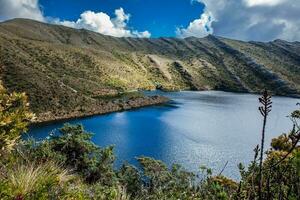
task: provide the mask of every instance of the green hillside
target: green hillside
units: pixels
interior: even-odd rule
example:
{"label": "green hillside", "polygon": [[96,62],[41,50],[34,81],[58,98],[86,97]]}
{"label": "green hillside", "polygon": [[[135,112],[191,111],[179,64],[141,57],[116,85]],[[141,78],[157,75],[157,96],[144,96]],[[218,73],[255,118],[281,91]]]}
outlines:
{"label": "green hillside", "polygon": [[[16,19],[0,23],[0,77],[5,87],[11,91],[25,91],[29,96],[32,109],[40,117],[44,116],[67,115],[71,113],[75,116],[79,113],[94,112],[97,107],[102,107],[108,111],[119,110],[115,107],[121,93],[142,89],[153,89],[157,88],[168,90],[186,89],[199,90],[217,90],[241,92],[259,92],[265,88],[278,95],[286,95],[291,96],[300,94],[300,42],[292,43],[280,40],[267,43],[255,42],[245,42],[227,39],[210,35],[204,38],[188,38],[184,39],[170,38],[147,39],[133,38],[117,38],[103,35],[85,30],[79,30],[57,25],[52,25],[25,19]],[[131,94],[127,99],[138,98],[139,94]]]}

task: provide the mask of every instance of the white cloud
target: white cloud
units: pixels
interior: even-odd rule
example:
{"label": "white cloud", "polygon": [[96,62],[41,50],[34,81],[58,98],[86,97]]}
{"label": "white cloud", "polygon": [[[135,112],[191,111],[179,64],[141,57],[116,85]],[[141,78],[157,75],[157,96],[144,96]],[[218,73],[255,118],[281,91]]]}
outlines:
{"label": "white cloud", "polygon": [[116,9],[115,12],[115,17],[111,18],[108,14],[101,12],[86,11],[81,14],[79,19],[75,21],[62,21],[58,19],[54,19],[50,17],[44,17],[39,5],[39,0],[0,0],[0,21],[4,21],[9,19],[18,18],[25,18],[52,23],[59,24],[70,27],[77,28],[83,28],[97,32],[102,34],[109,35],[117,37],[151,37],[150,31],[145,31],[139,32],[139,31],[128,28],[128,22],[130,18],[130,14],[126,14],[122,8]]}
{"label": "white cloud", "polygon": [[130,17],[130,14],[125,14],[124,10],[122,9],[124,8],[119,8],[121,9],[116,9],[115,12],[116,18],[114,20],[114,25],[115,23],[117,27],[125,28],[126,26],[126,22],[129,21]]}
{"label": "white cloud", "polygon": [[243,1],[247,4],[246,5],[250,7],[255,6],[274,6],[285,2],[285,0],[245,0]]}
{"label": "white cloud", "polygon": [[76,21],[63,21],[55,20],[54,23],[75,28],[82,28],[94,31],[102,34],[109,35],[117,37],[149,37],[151,36],[150,32],[146,31],[140,32],[136,30],[132,30],[127,27],[127,24],[130,18],[130,15],[125,13],[123,9],[124,8],[120,8],[115,10],[115,16],[116,17],[112,18],[110,16],[105,13],[101,12],[96,13],[92,11],[86,11],[80,15],[80,18]]}
{"label": "white cloud", "polygon": [[300,0],[195,0],[205,5],[204,13],[208,13],[212,16],[213,22],[210,23],[214,34],[235,39],[249,40],[268,41],[273,40],[278,38],[290,41],[300,40]]}
{"label": "white cloud", "polygon": [[40,21],[44,21],[43,13],[42,12],[39,5],[38,0],[0,0],[0,21],[9,20],[9,19],[18,18],[27,18],[36,20]]}
{"label": "white cloud", "polygon": [[133,31],[132,34],[137,37],[142,38],[150,38],[151,37],[151,33],[148,31],[139,32],[137,31]]}
{"label": "white cloud", "polygon": [[211,25],[213,21],[213,19],[210,13],[206,12],[204,12],[199,19],[197,19],[191,22],[187,28],[177,28],[176,33],[177,36],[183,38],[192,36],[197,37],[203,37],[213,33],[213,29]]}

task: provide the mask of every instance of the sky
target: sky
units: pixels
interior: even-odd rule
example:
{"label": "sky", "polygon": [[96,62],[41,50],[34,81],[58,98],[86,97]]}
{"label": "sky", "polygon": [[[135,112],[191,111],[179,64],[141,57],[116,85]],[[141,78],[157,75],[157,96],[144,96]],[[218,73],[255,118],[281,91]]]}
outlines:
{"label": "sky", "polygon": [[197,37],[204,37],[210,34],[240,40],[271,41],[275,39],[283,39],[289,41],[300,41],[300,0],[0,0],[0,21],[3,21],[15,18],[27,18],[49,23],[58,24],[75,28],[83,28],[104,34],[119,37],[173,37],[184,38],[192,36]]}

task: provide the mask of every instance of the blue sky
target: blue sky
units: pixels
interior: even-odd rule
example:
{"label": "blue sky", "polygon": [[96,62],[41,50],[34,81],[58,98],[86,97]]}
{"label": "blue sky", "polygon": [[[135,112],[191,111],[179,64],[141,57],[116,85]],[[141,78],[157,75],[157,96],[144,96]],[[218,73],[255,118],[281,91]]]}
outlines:
{"label": "blue sky", "polygon": [[113,16],[115,9],[122,7],[126,13],[131,15],[128,25],[130,27],[141,31],[144,30],[151,32],[152,37],[169,36],[176,36],[175,32],[177,27],[187,26],[193,19],[199,18],[204,8],[203,4],[197,3],[198,2],[191,3],[191,0],[63,0],[65,1],[57,0],[41,0],[40,3],[45,16],[49,16],[65,20],[74,21],[78,19],[81,13],[87,10],[91,10],[95,12],[102,12],[106,13],[110,16]]}
{"label": "blue sky", "polygon": [[0,0],[0,22],[15,18],[27,18],[49,23],[67,26],[74,28],[83,28],[103,34],[118,37],[175,37],[184,38],[192,36],[201,38],[210,34],[235,39],[247,41],[271,41],[277,39],[283,39],[289,41],[300,41],[300,0]]}

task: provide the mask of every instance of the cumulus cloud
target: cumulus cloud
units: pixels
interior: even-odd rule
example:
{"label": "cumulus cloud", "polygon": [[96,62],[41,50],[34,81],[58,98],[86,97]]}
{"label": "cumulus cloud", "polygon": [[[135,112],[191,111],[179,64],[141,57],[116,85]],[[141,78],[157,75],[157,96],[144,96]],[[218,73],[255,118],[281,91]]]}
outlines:
{"label": "cumulus cloud", "polygon": [[65,21],[44,16],[40,8],[38,0],[0,0],[0,21],[4,21],[9,19],[18,18],[25,18],[52,23],[59,24],[70,27],[77,28],[82,28],[94,31],[102,34],[109,35],[117,37],[150,37],[151,35],[149,31],[141,31],[133,30],[128,27],[128,22],[130,18],[130,14],[126,14],[122,8],[116,9],[115,12],[115,17],[111,18],[107,13],[101,12],[86,11],[81,14],[79,19],[75,21]]}
{"label": "cumulus cloud", "polygon": [[203,37],[209,34],[211,34],[213,33],[213,29],[211,25],[212,25],[213,19],[210,13],[206,12],[204,12],[199,19],[197,19],[191,22],[187,28],[177,28],[176,33],[177,36],[183,38],[192,36],[197,37]]}
{"label": "cumulus cloud", "polygon": [[9,19],[18,18],[27,18],[36,20],[40,21],[44,21],[43,13],[42,12],[39,5],[38,0],[0,0],[0,21],[9,20]]}
{"label": "cumulus cloud", "polygon": [[[210,15],[213,20],[210,24],[214,34],[226,37],[237,39],[246,40],[270,41],[278,38],[290,41],[300,40],[300,1],[292,0],[195,0],[205,5],[204,14]],[[185,35],[186,38],[189,35]]]}
{"label": "cumulus cloud", "polygon": [[123,9],[124,8],[120,8],[115,10],[115,16],[116,17],[112,18],[108,15],[106,13],[100,12],[97,13],[92,11],[86,11],[81,14],[79,19],[76,21],[66,21],[54,20],[54,23],[75,28],[82,28],[94,31],[102,34],[109,35],[117,37],[149,37],[151,36],[150,32],[147,31],[141,32],[134,30],[128,29],[127,24],[130,18],[130,15],[125,13]]}
{"label": "cumulus cloud", "polygon": [[247,4],[246,5],[251,7],[254,6],[274,6],[282,3],[286,0],[245,0],[243,1]]}

